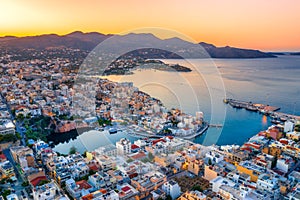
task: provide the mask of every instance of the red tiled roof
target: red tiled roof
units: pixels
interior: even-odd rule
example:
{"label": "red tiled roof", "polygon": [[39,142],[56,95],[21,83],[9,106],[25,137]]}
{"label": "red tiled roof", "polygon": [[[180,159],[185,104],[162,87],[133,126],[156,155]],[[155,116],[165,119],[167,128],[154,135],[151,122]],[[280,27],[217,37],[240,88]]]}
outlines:
{"label": "red tiled roof", "polygon": [[98,171],[98,167],[94,164],[90,164],[92,165],[88,165],[89,169],[93,171]]}
{"label": "red tiled roof", "polygon": [[46,176],[41,176],[37,177],[29,182],[35,187],[40,183],[40,181],[44,180],[48,180]]}
{"label": "red tiled roof", "polygon": [[138,173],[133,173],[128,175],[130,179],[131,179],[138,176]]}
{"label": "red tiled roof", "polygon": [[131,149],[139,149],[141,147],[137,146],[139,145],[133,144],[131,145]]}
{"label": "red tiled roof", "polygon": [[0,154],[0,160],[6,160],[6,156],[4,154]]}
{"label": "red tiled roof", "polygon": [[99,189],[98,192],[99,190],[102,194],[106,194],[107,192],[107,190],[105,189]]}
{"label": "red tiled roof", "polygon": [[252,151],[250,147],[247,147],[245,146],[240,149],[242,150],[249,151],[251,154]]}
{"label": "red tiled roof", "polygon": [[247,185],[246,183],[246,186],[252,189],[256,189],[256,187],[251,185]]}
{"label": "red tiled roof", "polygon": [[140,152],[130,157],[133,159],[140,159],[146,156],[147,155],[143,152]]}
{"label": "red tiled roof", "polygon": [[273,128],[268,130],[270,131],[268,132],[273,133],[279,133],[279,130],[275,128]]}
{"label": "red tiled roof", "polygon": [[82,200],[88,200],[93,199],[93,195],[92,194],[88,194],[84,196],[83,195]]}
{"label": "red tiled roof", "polygon": [[253,148],[258,149],[260,148],[260,145],[253,143],[245,143],[244,146]]}
{"label": "red tiled roof", "polygon": [[88,181],[82,180],[81,181],[77,181],[76,184],[79,185],[80,190],[81,189],[89,189],[93,187],[91,185],[86,182]]}
{"label": "red tiled roof", "polygon": [[152,145],[154,145],[159,142],[165,142],[163,143],[167,142],[163,139],[158,139],[153,141],[152,140]]}
{"label": "red tiled roof", "polygon": [[263,163],[268,163],[264,160],[259,158],[256,158],[256,160]]}
{"label": "red tiled roof", "polygon": [[122,188],[122,191],[126,192],[132,189],[128,186],[126,186]]}
{"label": "red tiled roof", "polygon": [[261,136],[265,136],[266,134],[266,132],[265,131],[261,131],[261,133],[260,131],[258,135]]}
{"label": "red tiled roof", "polygon": [[286,145],[288,144],[288,140],[286,139],[280,139],[279,142],[283,144],[287,144]]}
{"label": "red tiled roof", "polygon": [[17,107],[16,105],[15,110],[20,110],[28,107],[20,105],[18,106]]}
{"label": "red tiled roof", "polygon": [[43,149],[42,151],[45,153],[52,153],[52,149]]}
{"label": "red tiled roof", "polygon": [[298,148],[288,145],[287,144],[286,148],[292,150],[296,151],[297,149]]}
{"label": "red tiled roof", "polygon": [[140,147],[134,144],[132,144],[131,147],[131,149],[136,149],[140,148]]}

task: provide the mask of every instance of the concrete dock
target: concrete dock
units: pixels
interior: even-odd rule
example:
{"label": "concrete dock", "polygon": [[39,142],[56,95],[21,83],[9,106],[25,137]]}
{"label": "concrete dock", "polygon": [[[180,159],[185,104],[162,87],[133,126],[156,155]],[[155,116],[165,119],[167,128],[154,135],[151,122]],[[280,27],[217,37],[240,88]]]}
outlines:
{"label": "concrete dock", "polygon": [[277,107],[263,104],[255,103],[244,101],[237,100],[233,99],[224,99],[224,103],[231,105],[232,107],[239,108],[244,108],[250,111],[260,111],[261,113],[268,114],[279,110],[280,108],[281,107]]}
{"label": "concrete dock", "polygon": [[282,122],[289,120],[296,120],[300,121],[300,116],[293,115],[280,112],[275,112],[281,109],[278,107],[262,104],[249,102],[236,100],[234,99],[223,99],[224,103],[228,104],[235,108],[244,108],[250,111],[258,111],[263,114],[268,115],[270,115],[273,119],[278,120],[280,120]]}

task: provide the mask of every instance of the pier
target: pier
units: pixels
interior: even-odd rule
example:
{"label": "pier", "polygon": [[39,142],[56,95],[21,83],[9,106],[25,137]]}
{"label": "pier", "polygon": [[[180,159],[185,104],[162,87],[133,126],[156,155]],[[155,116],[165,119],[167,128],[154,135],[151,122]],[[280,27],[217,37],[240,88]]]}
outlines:
{"label": "pier", "polygon": [[223,126],[223,124],[209,124],[209,127],[220,128],[224,127]]}
{"label": "pier", "polygon": [[268,114],[267,115],[279,110],[280,110],[280,107],[277,107],[263,104],[255,103],[244,101],[237,100],[233,99],[223,99],[224,103],[228,104],[235,108],[243,108],[247,110],[256,112],[258,111],[264,114]]}
{"label": "pier", "polygon": [[272,118],[276,118],[280,120],[280,121],[284,121],[292,119],[296,120],[300,120],[300,116],[293,115],[279,112],[273,112],[271,116]]}
{"label": "pier", "polygon": [[272,119],[272,123],[278,124],[284,122],[288,120],[300,120],[300,116],[293,115],[280,112],[276,112],[281,109],[278,107],[267,105],[249,102],[236,100],[234,99],[223,99],[224,103],[228,104],[235,108],[244,108],[247,110],[256,112],[258,111],[263,114],[265,115],[269,115],[273,120]]}

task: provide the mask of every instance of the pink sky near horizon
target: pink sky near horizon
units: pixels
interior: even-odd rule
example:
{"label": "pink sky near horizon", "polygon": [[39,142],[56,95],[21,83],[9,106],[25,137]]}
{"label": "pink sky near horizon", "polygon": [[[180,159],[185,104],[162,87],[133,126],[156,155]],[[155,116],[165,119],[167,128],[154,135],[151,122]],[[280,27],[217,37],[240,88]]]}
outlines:
{"label": "pink sky near horizon", "polygon": [[300,51],[300,26],[298,23],[300,20],[300,1],[294,0],[247,0],[243,1],[233,0],[211,0],[207,1],[201,0],[192,0],[188,1],[176,0],[167,0],[163,1],[155,0],[150,1],[142,0],[114,0],[110,1],[100,0],[88,0],[84,1],[76,0],[67,0],[63,1],[57,0],[48,1],[32,0],[2,0],[0,4],[2,8],[0,14],[0,36],[11,35],[19,36],[36,35],[49,33],[66,34],[78,30],[85,32],[95,31],[107,34],[110,33],[116,34],[134,29],[146,27],[156,27],[170,29],[178,32],[189,37],[198,42],[202,41],[220,46],[224,46],[228,45],[236,47],[258,49],[268,51]]}

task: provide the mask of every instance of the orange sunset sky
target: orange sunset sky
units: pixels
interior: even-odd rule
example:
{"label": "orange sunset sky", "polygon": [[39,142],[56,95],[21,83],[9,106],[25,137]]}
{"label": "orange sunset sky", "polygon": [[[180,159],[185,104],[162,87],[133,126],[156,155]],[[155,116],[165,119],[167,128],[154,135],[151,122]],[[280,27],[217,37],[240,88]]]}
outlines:
{"label": "orange sunset sky", "polygon": [[66,34],[76,30],[87,32],[95,31],[107,34],[112,33],[116,34],[133,29],[145,27],[156,27],[165,28],[177,31],[197,41],[203,41],[220,46],[228,45],[238,47],[259,49],[267,51],[300,51],[300,1],[296,0],[207,0],[94,0],[0,0],[1,9],[0,16],[0,36],[11,35],[19,36],[36,35],[48,33]]}

